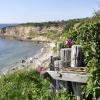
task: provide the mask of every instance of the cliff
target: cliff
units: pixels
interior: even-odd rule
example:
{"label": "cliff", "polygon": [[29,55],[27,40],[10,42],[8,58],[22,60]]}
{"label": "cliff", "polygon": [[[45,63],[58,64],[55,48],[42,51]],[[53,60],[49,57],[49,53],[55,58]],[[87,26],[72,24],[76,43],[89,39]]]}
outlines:
{"label": "cliff", "polygon": [[10,26],[3,28],[0,29],[0,34],[1,36],[12,37],[22,38],[27,39],[31,39],[35,37],[39,37],[41,36],[49,38],[53,40],[58,40],[62,38],[59,38],[66,34],[63,33],[65,33],[71,29],[72,30],[74,26],[78,23],[78,26],[80,22],[85,22],[83,21],[88,19],[86,18],[87,19],[83,18],[85,19],[73,19],[66,21],[62,21],[64,20],[60,21],[49,22],[35,23],[30,23],[18,24],[14,26]]}
{"label": "cliff", "polygon": [[41,24],[37,25],[39,24],[35,25],[31,25],[23,24],[18,24],[20,25],[5,27],[6,28],[1,28],[0,31],[0,35],[3,36],[10,36],[14,37],[27,38],[32,38],[38,36],[46,36],[47,37],[55,35],[53,34],[57,35],[62,33],[63,31],[63,24],[62,26],[60,25],[56,26],[52,25],[49,26],[45,25],[39,25]]}

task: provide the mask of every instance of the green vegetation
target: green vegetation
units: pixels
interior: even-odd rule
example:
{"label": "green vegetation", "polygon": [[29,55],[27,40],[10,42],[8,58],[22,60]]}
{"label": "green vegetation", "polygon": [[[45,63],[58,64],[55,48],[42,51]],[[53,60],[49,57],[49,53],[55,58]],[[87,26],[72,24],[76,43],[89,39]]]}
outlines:
{"label": "green vegetation", "polygon": [[65,34],[64,38],[72,37],[72,38],[74,42],[74,44],[78,44],[82,46],[84,53],[84,59],[85,65],[88,69],[88,71],[87,71],[89,74],[90,75],[88,79],[87,85],[85,85],[83,89],[83,93],[85,96],[86,100],[88,99],[91,100],[98,100],[98,97],[100,100],[100,44],[99,46],[100,40],[100,14],[95,14],[94,16],[89,19],[84,21],[84,24],[82,21],[82,25],[80,22],[80,24],[77,28],[73,27],[73,29],[68,32],[66,33],[68,34]]}
{"label": "green vegetation", "polygon": [[[73,19],[66,21],[62,21],[64,20],[60,21],[49,22],[35,23],[30,23],[20,24],[16,26],[28,26],[26,27],[31,26],[38,27],[39,28],[37,32],[35,31],[34,33],[33,31],[29,33],[29,37],[33,37],[42,36],[58,41],[60,41],[60,37],[63,37],[65,33],[66,32],[70,30],[74,27],[75,24],[82,22],[87,19],[89,18],[86,18],[82,19]],[[42,31],[43,28],[45,31]],[[63,30],[58,29],[60,28]],[[53,28],[55,29],[52,29]]]}
{"label": "green vegetation", "polygon": [[98,98],[100,95],[100,72],[99,74],[100,70],[100,66],[99,68],[100,62],[99,63],[100,57],[100,45],[99,47],[100,39],[100,22],[95,22],[93,23],[89,22],[91,23],[86,23],[82,25],[79,29],[77,29],[75,34],[78,36],[76,38],[75,36],[76,42],[77,43],[81,45],[82,45],[84,53],[85,59],[84,58],[85,64],[86,67],[87,65],[88,69],[88,73],[92,74],[91,75],[89,78],[88,83],[87,81],[87,86],[84,88],[86,88],[86,92],[85,93],[87,98],[90,94],[92,96],[93,100],[97,100],[97,96]]}
{"label": "green vegetation", "polygon": [[55,27],[61,26],[65,24],[65,21],[51,21],[53,22],[49,21],[49,22],[45,22],[37,23],[31,23],[19,24],[18,25],[26,26],[30,26],[41,27],[41,28],[45,26],[46,27],[56,26]]}
{"label": "green vegetation", "polygon": [[8,74],[5,76],[4,74],[0,79],[0,100],[50,100],[50,92],[49,88],[50,84],[49,86],[49,81],[45,79],[43,81],[40,77],[39,73],[36,71],[16,71],[16,72],[12,74]]}
{"label": "green vegetation", "polygon": [[74,28],[80,26],[82,24],[83,24],[91,18],[84,18],[82,19],[73,19],[65,21],[64,20],[60,21],[49,22],[35,23],[31,23],[19,24],[16,26],[24,26],[28,27],[29,26],[33,26],[37,28],[37,31],[33,31],[29,33],[28,32],[29,38],[29,39],[39,36],[43,36],[51,39],[52,40],[60,41],[64,41],[63,37],[67,34],[66,33],[72,30],[73,30],[73,26]]}
{"label": "green vegetation", "polygon": [[[16,71],[15,73],[4,75],[0,78],[0,100],[51,100],[51,94],[50,94],[51,92],[49,80],[48,78],[44,79],[42,79],[40,78],[40,74],[35,70],[31,70],[29,71],[25,70],[23,71]],[[67,100],[71,100],[75,97],[69,94],[65,91],[63,91],[59,90],[55,96],[54,99],[57,100],[66,100],[67,97]]]}

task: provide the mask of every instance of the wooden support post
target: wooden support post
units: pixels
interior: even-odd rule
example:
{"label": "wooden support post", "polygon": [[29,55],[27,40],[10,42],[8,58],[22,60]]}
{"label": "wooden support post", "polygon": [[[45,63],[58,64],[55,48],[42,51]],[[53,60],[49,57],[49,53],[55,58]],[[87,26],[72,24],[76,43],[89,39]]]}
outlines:
{"label": "wooden support post", "polygon": [[[52,87],[51,94],[51,100],[54,100],[54,96],[56,91],[56,80],[52,78],[51,79],[51,89]],[[54,71],[55,70],[54,66],[54,62],[55,60],[59,60],[59,57],[55,57],[51,56],[50,59],[49,65],[50,69],[50,71]]]}
{"label": "wooden support post", "polygon": [[61,71],[62,69],[62,65],[61,60],[55,60],[54,63],[55,71]]}
{"label": "wooden support post", "polygon": [[[55,60],[54,63],[55,71],[62,71],[62,65],[61,60]],[[63,84],[59,84],[62,83],[60,80],[56,80],[56,87],[57,91],[58,89],[62,89],[60,88],[64,86],[59,86]]]}
{"label": "wooden support post", "polygon": [[[78,67],[83,66],[82,63],[83,65],[82,51],[81,46],[79,45],[73,45],[71,49],[71,67]],[[74,93],[77,97],[77,100],[82,100],[81,93],[81,84],[76,82],[72,82],[72,85]]]}
{"label": "wooden support post", "polygon": [[60,50],[60,55],[62,63],[63,68],[65,66],[70,67],[71,65],[71,48],[64,48]]}
{"label": "wooden support post", "polygon": [[[68,67],[72,66],[71,65],[71,48],[62,48],[60,51],[61,62],[62,70],[63,70],[65,66]],[[62,83],[65,90],[70,90],[71,88],[71,83],[66,81],[62,81],[64,82]]]}

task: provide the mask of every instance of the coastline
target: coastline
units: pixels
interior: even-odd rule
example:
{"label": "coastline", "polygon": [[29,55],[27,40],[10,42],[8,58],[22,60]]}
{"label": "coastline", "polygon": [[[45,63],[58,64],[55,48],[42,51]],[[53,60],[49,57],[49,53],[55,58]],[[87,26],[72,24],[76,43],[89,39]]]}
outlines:
{"label": "coastline", "polygon": [[6,35],[0,34],[0,38],[3,39],[11,39],[21,41],[31,42],[42,43],[51,43],[51,39],[49,39],[43,36],[30,37],[28,36],[25,37],[17,36]]}
{"label": "coastline", "polygon": [[[39,41],[39,43],[43,43],[43,48],[41,48],[41,52],[37,53],[37,54],[26,59],[25,58],[23,63],[21,63],[23,62],[19,63],[9,66],[2,71],[1,72],[0,74],[4,74],[13,72],[17,70],[30,69],[36,69],[40,66],[44,66],[47,67],[48,65],[50,56],[52,56],[53,52],[52,50],[54,46],[55,48],[55,43],[53,42],[49,42],[49,44],[47,40],[47,42],[45,41],[46,42],[43,41]],[[38,36],[37,38],[37,42],[39,40]],[[35,41],[31,41],[29,42],[33,42]]]}

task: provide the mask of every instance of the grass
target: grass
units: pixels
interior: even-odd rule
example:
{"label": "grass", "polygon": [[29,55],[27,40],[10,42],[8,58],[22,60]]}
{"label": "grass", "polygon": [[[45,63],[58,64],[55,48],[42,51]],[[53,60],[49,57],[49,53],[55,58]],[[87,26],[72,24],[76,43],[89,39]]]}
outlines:
{"label": "grass", "polygon": [[[20,70],[22,71],[15,71],[14,73],[3,75],[0,77],[0,100],[51,100],[51,96],[50,81],[48,77],[46,76],[47,78],[46,79],[42,79],[40,78],[40,74],[35,70],[22,70],[24,71]],[[66,91],[58,90],[58,91],[54,97],[54,100],[74,100],[72,94],[71,95]]]}
{"label": "grass", "polygon": [[40,77],[39,73],[36,71],[17,71],[11,74],[7,74],[5,77],[5,75],[1,76],[0,81],[0,100],[50,100],[49,82],[47,79],[42,80]]}

